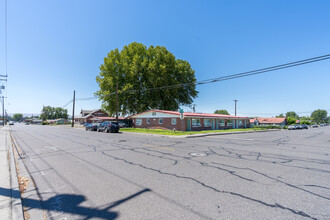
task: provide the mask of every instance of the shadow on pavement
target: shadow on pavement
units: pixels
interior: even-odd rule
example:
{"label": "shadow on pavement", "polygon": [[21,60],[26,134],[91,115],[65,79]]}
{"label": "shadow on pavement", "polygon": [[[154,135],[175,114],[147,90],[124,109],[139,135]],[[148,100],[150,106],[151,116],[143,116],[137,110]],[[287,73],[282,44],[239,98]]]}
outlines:
{"label": "shadow on pavement", "polygon": [[[35,199],[23,198],[23,206],[29,210],[32,209],[41,209],[46,211],[50,211],[61,212],[76,215],[78,215],[84,219],[95,218],[95,217],[103,219],[115,219],[120,215],[116,212],[112,212],[108,210],[113,208],[140,195],[146,192],[150,192],[150,189],[145,189],[123,199],[119,200],[115,202],[103,209],[85,207],[78,205],[85,201],[86,201],[86,197],[82,195],[68,194],[59,194],[50,198],[45,201],[40,201]],[[17,193],[12,193],[10,189],[0,187],[0,195],[10,197],[13,195],[17,195]]]}

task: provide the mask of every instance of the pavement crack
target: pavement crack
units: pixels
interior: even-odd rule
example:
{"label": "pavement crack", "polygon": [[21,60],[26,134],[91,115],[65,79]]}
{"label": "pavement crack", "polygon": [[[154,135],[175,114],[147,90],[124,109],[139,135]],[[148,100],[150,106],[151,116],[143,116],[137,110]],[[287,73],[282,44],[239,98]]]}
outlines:
{"label": "pavement crack", "polygon": [[218,193],[229,194],[233,196],[245,199],[271,208],[277,208],[289,211],[294,214],[316,220],[318,218],[315,218],[302,211],[298,211],[281,205],[277,203],[273,204],[270,204],[260,200],[256,199],[237,193],[229,191],[220,190],[212,186],[206,184],[201,181],[191,177],[183,176],[167,172],[162,171],[154,168],[148,167],[144,165],[137,163],[132,162],[122,158],[120,158],[107,154],[103,151],[102,150],[102,154],[111,158],[115,160],[121,161],[130,165],[140,167],[144,169],[159,173],[158,174],[171,176],[176,178],[189,180],[194,182],[200,185],[205,188],[207,188],[214,191]]}

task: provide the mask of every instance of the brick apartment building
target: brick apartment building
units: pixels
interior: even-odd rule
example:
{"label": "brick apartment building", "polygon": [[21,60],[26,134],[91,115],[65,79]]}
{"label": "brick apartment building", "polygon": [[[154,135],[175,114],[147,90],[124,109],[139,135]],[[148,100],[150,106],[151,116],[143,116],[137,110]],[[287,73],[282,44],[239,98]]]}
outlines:
{"label": "brick apartment building", "polygon": [[199,113],[183,113],[185,119],[181,120],[180,117],[180,113],[175,111],[157,110],[151,110],[144,112],[130,116],[131,120],[132,118],[133,127],[138,128],[162,129],[166,129],[184,131],[191,131],[212,130],[216,130],[238,128],[246,128],[250,126],[249,124],[250,122],[248,117],[242,117],[236,116],[215,114]]}

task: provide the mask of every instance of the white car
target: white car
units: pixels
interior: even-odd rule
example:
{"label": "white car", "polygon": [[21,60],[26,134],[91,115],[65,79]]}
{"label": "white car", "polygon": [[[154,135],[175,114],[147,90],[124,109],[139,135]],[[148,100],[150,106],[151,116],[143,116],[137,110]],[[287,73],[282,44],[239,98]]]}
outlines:
{"label": "white car", "polygon": [[9,125],[14,125],[14,122],[13,121],[9,121]]}

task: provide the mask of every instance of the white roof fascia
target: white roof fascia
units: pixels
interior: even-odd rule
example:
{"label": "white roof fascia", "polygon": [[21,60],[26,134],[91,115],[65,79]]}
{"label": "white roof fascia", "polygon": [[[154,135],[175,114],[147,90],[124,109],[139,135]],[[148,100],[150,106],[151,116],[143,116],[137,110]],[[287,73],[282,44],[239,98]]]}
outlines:
{"label": "white roof fascia", "polygon": [[[133,118],[179,118],[180,116],[181,115],[177,115],[165,113],[153,111],[149,111],[132,117]],[[152,113],[156,113],[155,117],[154,115],[153,117]]]}

